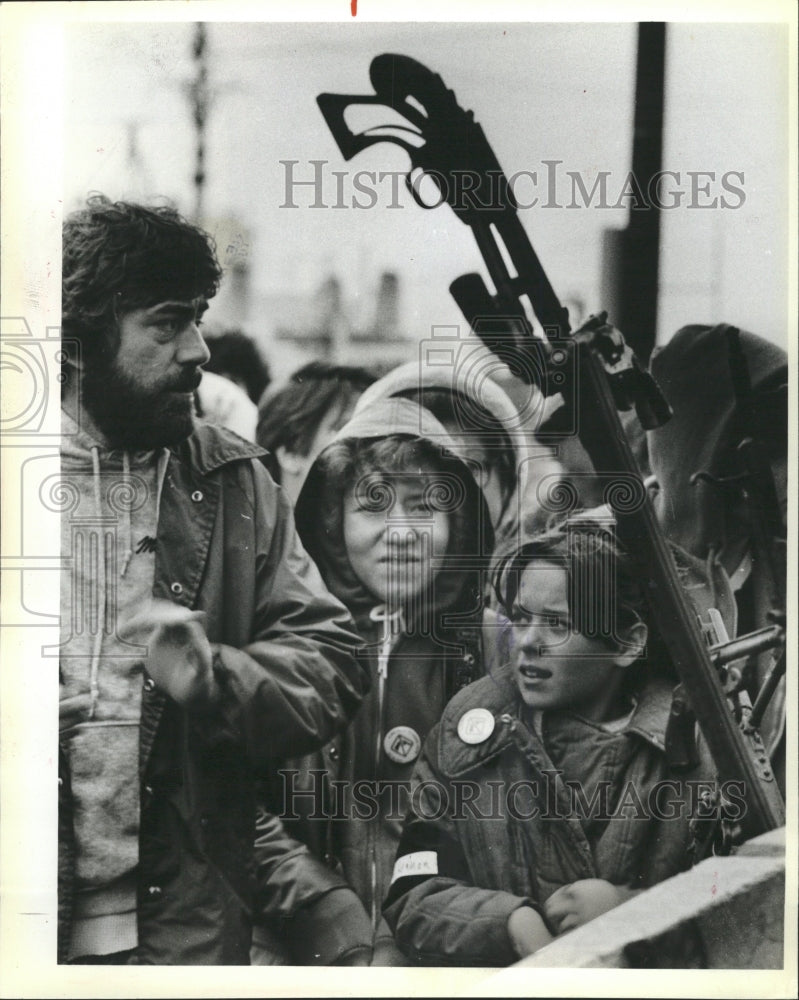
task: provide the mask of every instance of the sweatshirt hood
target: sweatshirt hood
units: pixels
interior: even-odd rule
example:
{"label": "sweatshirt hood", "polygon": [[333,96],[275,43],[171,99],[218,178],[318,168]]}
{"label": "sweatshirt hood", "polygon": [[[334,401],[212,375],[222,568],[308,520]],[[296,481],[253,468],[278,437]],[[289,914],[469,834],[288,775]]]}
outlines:
{"label": "sweatshirt hood", "polygon": [[154,451],[125,451],[111,448],[103,441],[96,439],[86,430],[78,424],[66,410],[61,411],[61,428],[60,451],[62,467],[78,467],[91,465],[95,452],[103,464],[121,468],[125,455],[129,464],[140,466],[150,464],[158,453]]}
{"label": "sweatshirt hood", "polygon": [[458,477],[463,488],[463,499],[450,514],[450,540],[444,566],[435,577],[433,605],[437,614],[457,607],[470,613],[470,619],[479,620],[481,613],[481,568],[488,562],[493,544],[493,531],[485,497],[466,464],[464,449],[425,408],[406,398],[377,398],[370,403],[358,407],[349,421],[315,460],[303,485],[295,511],[295,521],[302,543],[317,565],[329,589],[345,604],[361,626],[378,603],[357,578],[349,562],[343,538],[342,491],[331,482],[326,470],[329,451],[342,441],[365,441],[398,435],[427,442],[449,459],[454,459]]}
{"label": "sweatshirt hood", "polygon": [[[529,435],[525,430],[517,408],[503,388],[487,374],[496,363],[495,356],[482,347],[477,347],[464,359],[460,354],[453,362],[439,366],[412,361],[398,366],[366,389],[359,399],[355,409],[356,413],[371,406],[376,400],[400,396],[404,393],[416,391],[420,393],[419,400],[423,403],[425,390],[440,389],[456,393],[467,400],[483,407],[503,428],[513,446],[518,495],[523,496],[527,484],[528,466],[526,460]],[[464,457],[470,457],[470,442],[474,437],[473,432],[465,430],[461,433],[450,431],[450,436],[458,445]],[[528,390],[541,396],[540,404],[533,407],[536,412],[543,413],[544,399],[537,387],[531,386]],[[501,510],[490,509],[495,531],[500,522]]]}
{"label": "sweatshirt hood", "polygon": [[444,389],[457,392],[486,408],[504,427],[516,447],[518,443],[520,426],[518,411],[508,395],[491,377],[475,378],[479,360],[487,365],[496,361],[491,353],[484,355],[476,351],[475,357],[468,366],[462,365],[434,367],[413,361],[398,366],[368,387],[360,397],[356,405],[355,412],[369,406],[377,399],[393,397],[410,390],[423,389]]}

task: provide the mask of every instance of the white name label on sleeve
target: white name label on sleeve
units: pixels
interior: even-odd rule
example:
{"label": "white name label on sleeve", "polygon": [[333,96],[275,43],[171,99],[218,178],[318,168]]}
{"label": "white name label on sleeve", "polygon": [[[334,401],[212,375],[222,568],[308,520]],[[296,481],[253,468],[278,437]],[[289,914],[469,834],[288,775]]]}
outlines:
{"label": "white name label on sleeve", "polygon": [[397,860],[393,872],[392,883],[398,879],[409,876],[430,875],[438,875],[437,855],[435,851],[422,851],[405,855]]}

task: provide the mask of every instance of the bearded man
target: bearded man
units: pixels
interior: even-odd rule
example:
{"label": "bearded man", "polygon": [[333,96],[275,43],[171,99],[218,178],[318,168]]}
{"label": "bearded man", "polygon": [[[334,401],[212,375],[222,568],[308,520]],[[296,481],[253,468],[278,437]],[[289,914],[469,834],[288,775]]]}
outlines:
{"label": "bearded man", "polygon": [[97,964],[248,964],[251,933],[255,782],[281,759],[320,748],[353,716],[368,683],[358,661],[360,643],[345,608],[329,594],[296,537],[289,502],[263,469],[262,450],[222,428],[196,422],[192,398],[209,355],[198,326],[222,276],[209,236],[168,207],[149,208],[96,196],[66,220],[63,233],[63,325],[62,466],[63,488],[60,689],[59,870],[59,956],[62,961]]}

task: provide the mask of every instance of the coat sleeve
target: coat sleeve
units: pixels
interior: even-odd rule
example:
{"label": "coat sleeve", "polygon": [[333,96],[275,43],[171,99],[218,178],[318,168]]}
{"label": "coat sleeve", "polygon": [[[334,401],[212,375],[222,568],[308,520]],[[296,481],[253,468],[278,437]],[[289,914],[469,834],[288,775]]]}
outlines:
{"label": "coat sleeve", "polygon": [[255,851],[257,886],[257,911],[259,916],[269,919],[290,917],[299,909],[335,889],[347,885],[346,880],[314,855],[304,843],[293,838],[286,830],[280,818],[261,805],[257,811]]}
{"label": "coat sleeve", "polygon": [[261,464],[253,461],[250,488],[254,487],[252,514],[254,521],[255,598],[249,640],[239,648],[221,643],[214,644],[214,672],[221,693],[215,710],[225,735],[244,742],[251,762],[258,769],[272,765],[275,760],[311,752],[330,740],[351,719],[369,685],[368,669],[362,655],[363,643],[346,608],[329,593],[296,535],[290,504],[282,490],[276,488]]}
{"label": "coat sleeve", "polygon": [[293,965],[367,964],[373,948],[371,922],[357,896],[344,879],[311,853],[307,846],[289,836],[279,818],[260,805],[257,816],[255,850],[257,887],[255,923],[263,922],[276,930],[285,942]]}
{"label": "coat sleeve", "polygon": [[429,761],[438,741],[438,727],[434,727],[414,772],[410,809],[404,824],[391,886],[382,911],[401,949],[415,964],[430,965],[499,967],[511,964],[519,958],[511,942],[507,925],[511,913],[523,905],[539,909],[530,899],[500,890],[477,887],[464,846],[457,827],[468,820],[454,820],[444,806],[455,798],[451,786]]}

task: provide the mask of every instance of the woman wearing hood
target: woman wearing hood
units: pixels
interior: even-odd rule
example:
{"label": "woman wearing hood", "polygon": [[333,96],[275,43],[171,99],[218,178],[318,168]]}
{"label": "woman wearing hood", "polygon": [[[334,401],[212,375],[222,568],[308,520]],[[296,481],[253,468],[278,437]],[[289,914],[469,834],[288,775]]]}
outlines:
{"label": "woman wearing hood", "polygon": [[[435,353],[397,367],[367,388],[357,403],[356,412],[370,406],[378,399],[395,398],[413,399],[432,413],[456,442],[485,494],[495,531],[495,548],[508,552],[520,543],[519,534],[531,535],[543,529],[551,511],[546,506],[546,494],[561,477],[563,468],[552,448],[539,441],[536,435],[550,406],[536,385],[518,386],[525,396],[517,405],[495,378],[499,365],[496,356],[481,345],[447,340],[440,343],[431,341]],[[441,354],[452,357],[451,363],[441,364]]]}
{"label": "woman wearing hood", "polygon": [[[287,829],[309,845],[315,855],[343,877],[359,898],[368,916],[375,965],[405,964],[379,912],[391,878],[413,767],[428,731],[437,723],[450,697],[484,673],[482,638],[484,574],[493,545],[493,529],[485,496],[470,471],[462,448],[427,409],[406,398],[382,398],[360,408],[313,464],[295,509],[298,532],[329,589],[347,605],[366,644],[373,688],[350,726],[322,752],[286,768],[275,806]],[[285,867],[282,880],[297,900],[312,886],[306,857]],[[265,829],[272,820],[264,814]]]}

